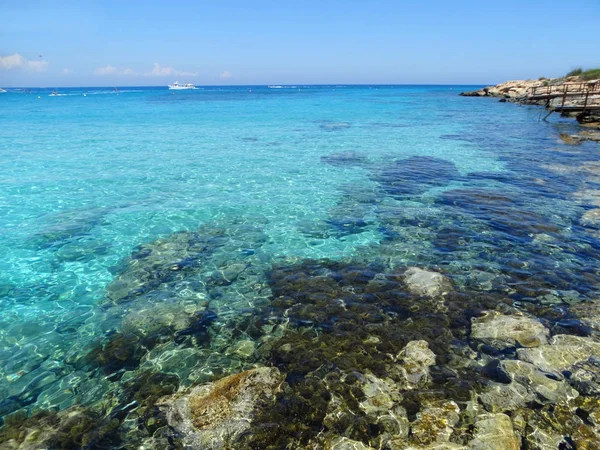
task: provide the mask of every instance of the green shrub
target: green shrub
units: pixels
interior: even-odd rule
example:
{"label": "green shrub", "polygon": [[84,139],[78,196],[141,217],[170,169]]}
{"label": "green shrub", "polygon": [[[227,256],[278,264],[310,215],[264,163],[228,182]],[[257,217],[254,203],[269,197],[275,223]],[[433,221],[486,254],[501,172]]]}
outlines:
{"label": "green shrub", "polygon": [[566,76],[568,77],[572,76],[576,76],[580,75],[583,71],[584,70],[580,67],[570,71]]}
{"label": "green shrub", "polygon": [[580,77],[584,80],[591,80],[600,79],[600,68],[594,68],[596,69],[591,69],[584,71],[580,74]]}

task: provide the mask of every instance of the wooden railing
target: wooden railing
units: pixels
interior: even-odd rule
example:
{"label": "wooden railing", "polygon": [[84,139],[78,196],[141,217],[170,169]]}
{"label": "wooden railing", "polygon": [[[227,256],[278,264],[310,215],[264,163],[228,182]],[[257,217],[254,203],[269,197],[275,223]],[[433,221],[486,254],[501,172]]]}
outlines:
{"label": "wooden railing", "polygon": [[595,81],[593,82],[563,83],[564,84],[557,85],[539,86],[530,88],[531,90],[530,96],[533,97],[537,96],[554,95],[560,96],[560,94],[575,94],[596,93],[600,94],[600,81]]}

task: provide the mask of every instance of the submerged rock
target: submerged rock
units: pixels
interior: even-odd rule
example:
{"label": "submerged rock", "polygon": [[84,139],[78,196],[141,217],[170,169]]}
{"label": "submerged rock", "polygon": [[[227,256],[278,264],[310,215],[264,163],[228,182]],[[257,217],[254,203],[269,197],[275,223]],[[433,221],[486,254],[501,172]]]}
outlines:
{"label": "submerged rock", "polygon": [[427,342],[423,340],[411,341],[400,352],[397,357],[400,363],[397,367],[401,373],[405,383],[404,389],[413,389],[425,386],[430,379],[430,373],[429,368],[435,364],[436,359],[436,355],[430,350]]}
{"label": "submerged rock", "polygon": [[550,341],[548,345],[544,345],[536,348],[518,349],[517,351],[519,359],[530,363],[537,367],[541,370],[550,373],[556,374],[562,377],[562,372],[570,369],[576,364],[586,360],[592,356],[600,354],[600,343],[592,338],[569,335],[555,335]]}
{"label": "submerged rock", "polygon": [[321,157],[321,162],[334,166],[361,166],[368,162],[367,157],[358,153],[354,151],[346,151],[344,152],[333,153],[329,155]]}
{"label": "submerged rock", "polygon": [[521,447],[520,442],[514,431],[510,417],[505,414],[500,413],[496,414],[485,414],[478,417],[475,423],[474,439],[468,443],[468,449],[473,450],[519,450]]}
{"label": "submerged rock", "polygon": [[374,177],[375,181],[379,182],[383,190],[394,198],[403,199],[409,196],[421,195],[433,187],[438,187],[447,185],[452,180],[460,177],[460,174],[453,162],[442,159],[424,156],[415,156],[402,160],[398,160],[388,165]]}
{"label": "submerged rock", "polygon": [[454,431],[454,427],[458,422],[460,418],[460,409],[456,403],[452,401],[440,401],[436,402],[428,402],[423,407],[416,415],[416,419],[411,425],[411,431],[412,435],[417,442],[424,445],[440,442],[448,442],[451,436]]}
{"label": "submerged rock", "polygon": [[274,402],[276,394],[280,391],[284,378],[276,368],[262,367],[223,378],[215,382],[195,387],[189,391],[160,399],[157,404],[166,415],[168,424],[181,434],[183,444],[189,448],[220,449],[230,448],[251,428],[253,419],[260,409],[267,408]]}
{"label": "submerged rock", "polygon": [[572,388],[564,381],[558,381],[550,378],[545,375],[533,365],[522,361],[514,360],[505,360],[500,363],[501,368],[511,380],[526,387],[530,394],[534,395],[538,403],[554,403],[571,400],[576,398],[580,395],[576,390]]}
{"label": "submerged rock", "polygon": [[425,270],[415,267],[410,267],[404,274],[404,280],[409,290],[414,294],[432,297],[437,297],[445,295],[452,290],[452,285],[451,280],[439,273]]}
{"label": "submerged rock", "polygon": [[508,347],[514,347],[518,345],[524,347],[538,347],[536,346],[547,344],[549,335],[549,330],[543,326],[540,322],[533,318],[517,315],[503,315],[500,313],[492,311],[487,311],[483,317],[471,318],[471,337],[495,348],[501,350]]}

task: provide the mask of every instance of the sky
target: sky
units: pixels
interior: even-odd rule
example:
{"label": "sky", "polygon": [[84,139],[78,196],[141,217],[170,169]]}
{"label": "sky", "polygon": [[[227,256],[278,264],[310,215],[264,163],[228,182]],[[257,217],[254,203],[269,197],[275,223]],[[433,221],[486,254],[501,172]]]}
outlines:
{"label": "sky", "polygon": [[0,87],[126,86],[165,85],[177,80],[198,85],[333,84],[493,84],[512,79],[562,76],[575,67],[600,67],[600,0],[550,1],[392,0],[268,0],[122,1],[64,0],[58,1],[0,0]]}

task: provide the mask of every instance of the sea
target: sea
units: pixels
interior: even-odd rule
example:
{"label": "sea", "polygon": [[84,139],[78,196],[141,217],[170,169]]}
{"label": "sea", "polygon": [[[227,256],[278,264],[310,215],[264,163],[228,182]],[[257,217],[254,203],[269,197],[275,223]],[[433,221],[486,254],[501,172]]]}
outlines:
{"label": "sea", "polygon": [[[171,91],[164,87],[10,89],[0,95],[0,417],[33,417],[70,410],[86,411],[99,422],[107,417],[119,427],[116,435],[94,434],[98,448],[123,448],[150,438],[158,426],[145,419],[157,399],[145,400],[139,390],[155,385],[162,396],[254,367],[272,366],[289,375],[289,384],[308,375],[293,364],[321,367],[332,359],[312,350],[296,362],[276,351],[278,339],[290,343],[289,333],[339,336],[387,320],[411,320],[419,306],[406,307],[378,294],[374,281],[397,279],[411,266],[443,274],[467,297],[487,296],[486,303],[443,312],[444,318],[497,307],[537,316],[548,326],[571,330],[581,325],[570,308],[598,296],[600,281],[600,226],[585,213],[598,206],[600,147],[592,142],[569,146],[558,137],[578,130],[575,120],[556,117],[543,121],[543,108],[457,95],[482,86],[420,85],[287,85],[273,86],[200,87],[194,90]],[[471,344],[457,329],[468,330],[468,319],[444,322],[456,341]],[[354,311],[349,305],[363,286],[370,286],[367,309]],[[401,326],[389,340],[404,345]],[[314,294],[325,278],[336,285]],[[401,284],[393,288],[408,302]],[[343,323],[353,310],[352,328]],[[436,341],[435,329],[424,340]]]}

